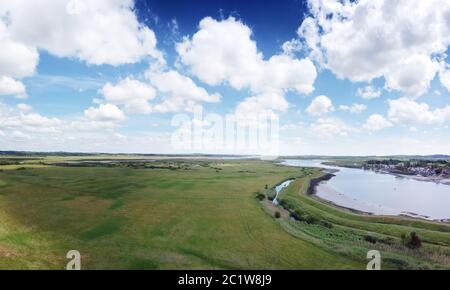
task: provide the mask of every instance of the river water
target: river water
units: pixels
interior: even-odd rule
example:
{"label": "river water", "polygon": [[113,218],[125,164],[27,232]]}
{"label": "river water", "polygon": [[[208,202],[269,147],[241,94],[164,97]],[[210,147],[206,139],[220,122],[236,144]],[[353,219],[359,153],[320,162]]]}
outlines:
{"label": "river water", "polygon": [[341,206],[379,215],[398,215],[402,214],[430,219],[440,219],[438,220],[450,219],[450,185],[440,184],[432,182],[421,181],[408,177],[399,177],[394,175],[374,172],[367,170],[329,166],[321,164],[322,160],[286,160],[281,163],[290,166],[313,167],[320,167],[330,169],[338,169],[333,178],[328,181],[321,182],[317,187],[316,193],[318,197],[332,202]]}
{"label": "river water", "polygon": [[294,180],[295,179],[289,179],[276,186],[275,187],[276,196],[275,197],[273,200],[273,204],[278,204],[278,196],[279,194],[282,190],[283,189],[289,186]]}

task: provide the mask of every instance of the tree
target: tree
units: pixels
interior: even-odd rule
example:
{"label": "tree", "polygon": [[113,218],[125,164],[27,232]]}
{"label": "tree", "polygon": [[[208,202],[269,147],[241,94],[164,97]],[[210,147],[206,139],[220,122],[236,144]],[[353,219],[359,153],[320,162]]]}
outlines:
{"label": "tree", "polygon": [[403,244],[407,247],[411,249],[417,249],[421,247],[422,245],[421,239],[419,237],[416,232],[411,232],[409,238],[407,235],[403,234],[402,233],[401,239]]}
{"label": "tree", "polygon": [[256,192],[255,194],[257,199],[261,201],[263,201],[266,197],[265,195],[259,192]]}
{"label": "tree", "polygon": [[417,234],[415,233],[417,232],[411,232],[410,235],[409,241],[407,245],[408,247],[412,249],[416,249],[420,248],[422,244],[421,240]]}

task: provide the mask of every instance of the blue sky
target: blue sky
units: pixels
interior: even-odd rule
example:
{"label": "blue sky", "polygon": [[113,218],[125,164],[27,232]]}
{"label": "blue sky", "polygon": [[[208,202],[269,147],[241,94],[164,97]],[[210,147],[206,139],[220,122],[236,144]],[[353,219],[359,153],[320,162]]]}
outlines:
{"label": "blue sky", "polygon": [[267,55],[271,55],[279,52],[281,46],[285,41],[290,39],[296,35],[296,31],[300,24],[304,15],[308,13],[307,2],[296,0],[287,0],[282,2],[267,0],[248,0],[244,1],[232,0],[223,0],[213,1],[203,0],[187,1],[183,0],[167,1],[136,1],[136,6],[138,10],[138,17],[145,23],[153,27],[156,32],[162,36],[162,44],[168,44],[165,48],[169,50],[173,48],[173,43],[170,43],[172,36],[167,34],[170,32],[167,27],[174,18],[178,22],[180,36],[191,35],[196,32],[199,22],[206,16],[210,16],[217,19],[223,19],[229,16],[233,16],[242,20],[252,29],[255,39],[259,40],[259,48]]}
{"label": "blue sky", "polygon": [[253,116],[276,115],[279,119],[279,154],[355,155],[418,154],[449,153],[450,93],[450,72],[448,56],[450,40],[450,4],[446,1],[400,1],[394,4],[384,0],[343,2],[310,0],[184,1],[102,0],[96,3],[80,0],[40,0],[33,3],[19,0],[14,4],[0,3],[0,38],[5,49],[0,49],[0,150],[166,153],[196,152],[217,153],[262,153],[251,149],[197,148],[184,149],[174,148],[172,137],[177,128],[171,125],[174,115],[184,114],[193,119],[195,106],[202,106],[203,114],[234,115],[242,125]]}

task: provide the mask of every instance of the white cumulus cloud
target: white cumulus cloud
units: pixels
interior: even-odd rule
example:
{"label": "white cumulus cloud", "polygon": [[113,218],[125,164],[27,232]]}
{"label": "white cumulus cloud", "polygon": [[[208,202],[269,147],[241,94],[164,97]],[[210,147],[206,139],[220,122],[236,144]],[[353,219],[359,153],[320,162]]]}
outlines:
{"label": "white cumulus cloud", "polygon": [[135,63],[147,57],[152,57],[161,65],[165,63],[162,53],[156,48],[157,41],[154,32],[149,28],[139,22],[134,10],[134,0],[38,0],[34,1],[20,0],[13,1],[0,1],[0,95],[13,94],[19,97],[26,97],[25,88],[17,79],[31,76],[35,73],[39,60],[39,50],[44,50],[58,57],[76,58],[89,64],[100,65],[107,64],[115,66],[126,64]]}
{"label": "white cumulus cloud", "polygon": [[362,88],[358,88],[357,92],[358,96],[359,96],[364,99],[372,99],[380,97],[381,93],[381,90],[377,89],[370,85],[369,85]]}
{"label": "white cumulus cloud", "polygon": [[320,115],[334,111],[334,107],[331,100],[327,97],[323,95],[316,97],[311,103],[306,110],[306,112],[312,115]]}
{"label": "white cumulus cloud", "polygon": [[106,102],[110,104],[119,105],[123,106],[125,111],[131,113],[149,113],[152,109],[149,101],[155,98],[156,92],[154,88],[147,84],[139,81],[127,78],[114,85],[108,83],[101,89],[101,93],[104,97]]}
{"label": "white cumulus cloud", "polygon": [[[7,30],[21,46],[32,48],[29,54],[33,55],[36,48],[45,50],[59,57],[75,57],[90,64],[98,65],[103,64],[117,65],[134,63],[147,56],[161,58],[160,52],[156,48],[156,38],[154,32],[146,26],[140,24],[134,12],[134,0],[98,0],[94,1],[82,0],[40,0],[34,1],[16,0],[14,1],[1,1],[0,6],[0,15],[5,15],[8,24]],[[72,11],[70,5],[78,9]]]}
{"label": "white cumulus cloud", "polygon": [[[181,63],[189,67],[190,71],[202,81],[210,85],[228,84],[235,89],[250,89],[252,96],[239,105],[237,110],[243,113],[250,104],[258,105],[253,109],[259,109],[263,112],[277,110],[283,110],[287,109],[284,93],[290,90],[305,94],[311,93],[314,89],[313,85],[317,75],[316,70],[310,58],[298,59],[286,54],[275,55],[266,60],[258,50],[256,43],[252,38],[252,31],[248,26],[232,17],[219,21],[209,17],[200,20],[199,29],[192,37],[188,38],[177,44],[177,49]],[[268,104],[273,104],[274,99],[277,106],[270,108]]]}
{"label": "white cumulus cloud", "polygon": [[421,103],[411,100],[407,98],[401,98],[394,100],[389,100],[389,107],[388,116],[389,120],[395,123],[402,124],[423,124],[427,125],[440,124],[450,121],[450,105],[443,108],[439,108],[434,110],[430,109],[429,105],[425,103]]}
{"label": "white cumulus cloud", "polygon": [[364,129],[371,131],[378,131],[392,126],[392,123],[386,119],[386,118],[381,115],[377,114],[373,114],[368,118],[366,122],[363,126]]}
{"label": "white cumulus cloud", "polygon": [[188,111],[193,111],[194,107],[204,102],[210,103],[219,102],[221,99],[221,95],[217,93],[210,94],[203,88],[199,86],[190,78],[181,74],[175,70],[163,71],[160,67],[156,68],[152,66],[146,73],[147,80],[143,81],[136,80],[129,77],[115,84],[107,83],[99,92],[105,98],[93,100],[100,104],[104,103],[117,106],[124,109],[125,112],[135,114],[162,113]]}
{"label": "white cumulus cloud", "polygon": [[97,121],[122,121],[126,118],[124,113],[115,105],[109,104],[101,104],[100,106],[96,108],[92,107],[84,111],[84,114],[87,119]]}
{"label": "white cumulus cloud", "polygon": [[214,103],[220,101],[221,97],[219,93],[210,94],[203,88],[196,85],[192,79],[172,70],[164,72],[158,71],[152,71],[150,70],[147,75],[153,86],[157,89],[159,93],[163,95],[162,102],[154,106],[153,111],[158,112],[165,112],[192,111],[197,104],[204,102]]}
{"label": "white cumulus cloud", "polygon": [[317,121],[311,124],[310,129],[313,134],[319,137],[327,138],[340,137],[344,137],[348,135],[353,129],[341,120],[333,118],[319,118]]}
{"label": "white cumulus cloud", "polygon": [[20,111],[27,112],[32,110],[32,106],[31,106],[27,104],[21,103],[17,105],[17,107]]}
{"label": "white cumulus cloud", "polygon": [[0,96],[5,95],[13,95],[17,97],[18,98],[26,98],[27,96],[25,87],[22,82],[12,79],[13,78],[3,76],[2,78],[0,75]]}
{"label": "white cumulus cloud", "polygon": [[367,106],[363,104],[354,103],[349,106],[347,105],[342,105],[338,108],[341,110],[348,111],[352,113],[358,114],[361,113],[367,109]]}
{"label": "white cumulus cloud", "polygon": [[[19,78],[33,75],[39,60],[39,56],[36,48],[25,44],[12,37],[11,32],[8,31],[6,26],[1,17],[3,15],[0,8],[0,76],[6,76],[14,78]],[[7,3],[12,3],[12,1],[1,1],[0,7]]]}
{"label": "white cumulus cloud", "polygon": [[299,36],[310,48],[312,57],[323,66],[329,69],[339,78],[345,78],[355,81],[370,81],[379,77],[384,77],[386,81],[386,88],[400,91],[409,97],[414,98],[424,93],[429,87],[431,81],[439,69],[439,63],[444,56],[450,42],[450,2],[446,0],[432,0],[428,1],[416,0],[371,0],[349,1],[327,0],[309,0],[311,15],[305,19],[299,29]]}
{"label": "white cumulus cloud", "polygon": [[34,112],[29,112],[32,108],[23,106],[25,104],[18,105],[18,110],[14,108],[9,107],[0,103],[0,127],[3,131],[8,132],[8,136],[10,136],[12,131],[25,132],[32,134],[44,134],[60,132],[63,121],[57,118],[50,118],[39,114]]}
{"label": "white cumulus cloud", "polygon": [[443,86],[450,92],[450,68],[446,68],[448,69],[443,69],[440,73],[440,81]]}

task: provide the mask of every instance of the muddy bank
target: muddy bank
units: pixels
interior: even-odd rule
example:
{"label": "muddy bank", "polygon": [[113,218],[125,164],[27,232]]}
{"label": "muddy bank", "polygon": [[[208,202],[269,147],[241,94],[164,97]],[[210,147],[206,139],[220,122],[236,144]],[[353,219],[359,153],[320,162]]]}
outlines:
{"label": "muddy bank", "polygon": [[307,192],[308,195],[312,195],[316,193],[316,188],[319,183],[323,181],[327,181],[336,176],[335,174],[330,173],[326,173],[326,174],[320,177],[311,179],[310,182]]}

